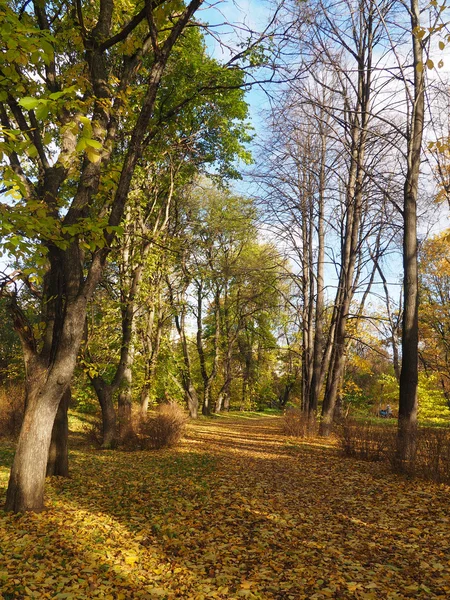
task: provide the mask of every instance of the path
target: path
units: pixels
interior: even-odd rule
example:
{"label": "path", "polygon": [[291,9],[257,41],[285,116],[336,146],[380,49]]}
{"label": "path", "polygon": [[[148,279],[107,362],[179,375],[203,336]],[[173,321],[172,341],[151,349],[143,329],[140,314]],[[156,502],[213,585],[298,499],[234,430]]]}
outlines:
{"label": "path", "polygon": [[342,599],[450,598],[450,516],[449,487],[417,481],[411,482],[390,474],[385,466],[340,458],[335,448],[315,443],[290,443],[279,433],[279,419],[234,419],[225,418],[191,424],[186,441],[177,449],[148,453],[74,451],[71,480],[52,479],[47,500],[52,510],[41,515],[1,516],[0,582],[4,573],[4,598],[104,598],[114,600],[138,598],[201,599]]}

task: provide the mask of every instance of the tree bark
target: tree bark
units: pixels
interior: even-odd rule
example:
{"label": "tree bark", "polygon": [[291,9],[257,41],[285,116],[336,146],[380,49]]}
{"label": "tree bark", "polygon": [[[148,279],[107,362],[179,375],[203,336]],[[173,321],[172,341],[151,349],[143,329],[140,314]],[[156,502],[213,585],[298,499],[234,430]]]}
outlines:
{"label": "tree bark", "polygon": [[317,266],[316,277],[317,281],[316,288],[315,321],[314,344],[313,351],[312,372],[309,402],[309,413],[317,413],[319,399],[323,380],[322,371],[324,340],[324,277],[325,243],[324,210],[326,178],[326,161],[327,141],[325,132],[321,131],[321,157],[320,166],[319,189],[317,231]]}
{"label": "tree bark", "polygon": [[119,438],[120,442],[125,442],[133,435],[132,412],[132,367],[134,355],[133,349],[129,351],[127,363],[124,371],[118,398],[118,410]]}
{"label": "tree bark", "polygon": [[116,448],[118,440],[117,423],[117,416],[113,401],[113,392],[112,387],[104,382],[102,378],[97,377],[91,380],[95,390],[101,407],[102,415],[102,448],[107,449]]}
{"label": "tree bark", "polygon": [[[423,60],[422,42],[414,32],[412,38],[414,74],[414,93],[410,129],[408,138],[407,171],[404,188],[404,196],[403,219],[404,223],[403,256],[404,280],[403,278],[404,304],[402,335],[402,364],[400,376],[399,410],[397,444],[397,457],[401,464],[414,459],[417,422],[418,348],[418,273],[417,250],[417,201],[424,119],[425,101],[423,64],[420,70],[419,65]],[[420,23],[420,13],[418,0],[411,0],[410,9],[412,31],[415,32]]]}
{"label": "tree bark", "polygon": [[71,398],[71,391],[69,386],[63,395],[59,404],[53,427],[46,472],[46,476],[54,476],[69,477],[68,447],[68,410]]}
{"label": "tree bark", "polygon": [[58,347],[49,355],[54,357],[52,362],[48,365],[48,358],[38,356],[27,340],[27,330],[20,327],[20,322],[15,324],[23,343],[28,376],[26,383],[27,405],[12,467],[8,486],[5,509],[13,512],[32,511],[41,511],[44,507],[44,488],[48,457],[52,434],[53,424],[63,395],[69,387],[84,329],[85,298],[67,303],[64,320],[55,324],[54,330],[58,330]]}

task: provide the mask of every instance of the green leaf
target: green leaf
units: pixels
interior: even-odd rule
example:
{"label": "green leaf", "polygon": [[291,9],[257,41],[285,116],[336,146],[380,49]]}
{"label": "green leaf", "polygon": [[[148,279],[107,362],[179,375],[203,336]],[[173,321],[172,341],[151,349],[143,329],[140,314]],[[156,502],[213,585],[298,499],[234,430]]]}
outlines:
{"label": "green leaf", "polygon": [[54,55],[54,51],[53,47],[50,43],[45,40],[41,40],[41,46],[43,51],[47,57],[51,60],[53,59]]}
{"label": "green leaf", "polygon": [[76,151],[79,152],[83,152],[81,151],[85,150],[87,144],[86,143],[86,138],[82,137],[78,140],[76,147]]}
{"label": "green leaf", "polygon": [[38,99],[30,97],[25,97],[21,99],[17,103],[28,111],[32,110],[38,106],[40,102]]}
{"label": "green leaf", "polygon": [[98,150],[102,149],[102,144],[96,140],[88,138],[84,138],[86,143],[86,145]]}
{"label": "green leaf", "polygon": [[62,91],[58,92],[55,92],[49,95],[49,98],[53,100],[56,100],[63,96],[66,93]]}
{"label": "green leaf", "polygon": [[32,144],[28,147],[27,152],[27,153],[30,158],[34,158],[36,157],[38,153],[36,147]]}
{"label": "green leaf", "polygon": [[41,102],[37,109],[36,110],[36,118],[40,120],[43,120],[47,118],[49,111],[48,107],[46,102]]}

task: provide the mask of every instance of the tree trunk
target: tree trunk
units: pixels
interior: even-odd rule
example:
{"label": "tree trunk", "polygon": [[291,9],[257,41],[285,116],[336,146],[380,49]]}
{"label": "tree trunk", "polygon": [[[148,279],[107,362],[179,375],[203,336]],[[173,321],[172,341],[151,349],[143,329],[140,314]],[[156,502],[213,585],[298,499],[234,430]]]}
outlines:
{"label": "tree trunk", "polygon": [[318,408],[318,404],[323,378],[321,371],[323,362],[324,334],[323,326],[324,318],[324,272],[325,250],[325,226],[324,209],[326,178],[326,157],[327,141],[325,132],[321,132],[321,154],[319,188],[317,236],[317,269],[316,276],[317,280],[316,289],[315,324],[311,384],[309,402],[309,413],[316,413]]}
{"label": "tree trunk", "polygon": [[197,329],[196,342],[200,365],[200,369],[203,382],[203,395],[202,414],[206,416],[210,415],[212,410],[211,393],[212,384],[217,374],[219,356],[220,320],[220,295],[219,290],[215,290],[214,303],[215,331],[214,335],[213,354],[213,364],[209,375],[207,369],[205,352],[203,344],[203,324],[202,320],[203,308],[203,289],[202,284],[199,284],[197,292]]}
{"label": "tree trunk", "polygon": [[187,404],[190,417],[194,419],[198,419],[198,410],[199,402],[197,393],[191,381],[188,382],[185,388],[185,396]]}
{"label": "tree trunk", "polygon": [[[30,335],[31,328],[26,328],[21,320],[21,311],[11,307],[15,317],[14,326],[18,332],[23,346],[27,373],[26,388],[27,404],[11,470],[6,499],[6,510],[17,512],[30,510],[39,511],[44,508],[44,489],[48,458],[53,426],[62,397],[70,384],[83,334],[86,309],[85,297],[68,300],[62,313],[57,303],[51,308],[54,319],[49,328],[48,343],[45,343],[39,355]],[[53,276],[62,276],[60,269],[55,267]],[[55,301],[59,301],[63,299],[59,294]]]}
{"label": "tree trunk", "polygon": [[211,415],[211,383],[209,382],[205,385],[203,397],[202,412],[203,416],[207,416]]}
{"label": "tree trunk", "polygon": [[230,396],[230,389],[232,377],[232,373],[231,369],[232,365],[232,356],[231,354],[232,350],[231,345],[228,345],[227,351],[225,359],[224,370],[224,382],[219,392],[217,399],[215,411],[219,412],[222,410],[229,410]]}
{"label": "tree trunk", "polygon": [[69,477],[68,448],[68,410],[71,398],[71,391],[69,386],[63,395],[61,399],[53,426],[51,441],[48,458],[46,476],[56,476]]}
{"label": "tree trunk", "polygon": [[153,315],[149,315],[146,330],[143,337],[144,354],[147,359],[145,365],[145,377],[143,386],[141,392],[141,414],[144,418],[147,413],[155,377],[158,357],[161,344],[162,334],[164,325],[164,321],[161,308],[159,306],[158,311],[158,319],[155,336],[153,340],[153,326],[155,309],[153,309]]}
{"label": "tree trunk", "polygon": [[[400,378],[399,411],[397,445],[397,458],[403,465],[406,461],[414,459],[417,422],[418,349],[418,275],[417,252],[417,202],[422,140],[424,124],[424,73],[418,66],[423,60],[422,44],[418,37],[414,32],[412,36],[414,73],[414,94],[410,132],[408,140],[407,171],[404,189],[404,208],[403,212],[404,226],[403,252],[404,284],[404,304],[402,338],[402,364]],[[419,25],[420,14],[418,0],[411,0],[411,24],[413,33]]]}
{"label": "tree trunk", "polygon": [[111,386],[107,384],[100,378],[94,378],[92,382],[100,404],[102,413],[102,448],[107,449],[116,448],[118,439],[117,430],[117,417],[113,402],[112,395],[113,392]]}
{"label": "tree trunk", "polygon": [[7,492],[5,510],[17,512],[30,511],[40,511],[44,509],[44,489],[48,458],[53,426],[61,399],[67,389],[74,364],[74,355],[68,355],[64,361],[59,361],[52,371],[44,368],[37,357],[30,358],[28,371],[31,375],[26,383],[27,391],[27,405],[12,467]]}
{"label": "tree trunk", "polygon": [[127,387],[127,388],[119,393],[118,402],[118,412],[119,434],[119,438],[120,442],[125,442],[133,435],[132,412],[132,402],[131,389]]}
{"label": "tree trunk", "polygon": [[[120,386],[121,386],[118,398],[118,410],[119,438],[120,442],[125,442],[133,435],[132,412],[132,383],[133,377],[132,368],[135,354],[133,341],[130,338],[128,350],[125,357],[126,361]],[[135,330],[133,326],[131,330]]]}

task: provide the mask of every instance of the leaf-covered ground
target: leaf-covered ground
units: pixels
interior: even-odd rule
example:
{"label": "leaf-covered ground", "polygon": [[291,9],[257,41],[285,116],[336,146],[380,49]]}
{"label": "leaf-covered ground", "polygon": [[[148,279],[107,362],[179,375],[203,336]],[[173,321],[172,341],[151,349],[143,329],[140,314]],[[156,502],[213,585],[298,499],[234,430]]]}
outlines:
{"label": "leaf-covered ground", "polygon": [[[76,449],[71,456],[72,477],[67,480],[52,478],[47,486],[47,504],[50,510],[41,514],[10,515],[0,512],[0,598],[15,598],[188,599],[293,599],[356,598],[361,599],[450,598],[450,488],[420,481],[409,481],[393,475],[382,465],[342,459],[335,448],[315,443],[290,443],[279,434],[277,418],[258,419],[219,419],[191,424],[188,436],[180,448],[165,451],[132,453]],[[1,486],[4,495],[11,453],[4,449],[1,456]]]}

